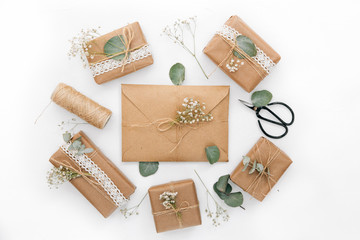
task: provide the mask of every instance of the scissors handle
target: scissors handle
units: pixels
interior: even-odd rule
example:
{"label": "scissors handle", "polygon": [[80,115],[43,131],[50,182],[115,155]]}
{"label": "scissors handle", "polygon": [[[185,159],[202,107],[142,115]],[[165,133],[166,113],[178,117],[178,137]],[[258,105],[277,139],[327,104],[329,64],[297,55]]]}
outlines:
{"label": "scissors handle", "polygon": [[[290,112],[292,116],[291,120],[290,122],[286,122],[282,119],[270,109],[267,106],[261,107],[256,110],[256,116],[260,119],[271,123],[282,127],[285,129],[284,133],[278,136],[274,136],[267,133],[264,129],[259,119],[258,122],[258,123],[261,130],[266,136],[271,138],[278,139],[283,137],[288,133],[288,129],[287,126],[289,126],[293,124],[295,118],[293,110],[286,104],[281,102],[272,102],[274,103],[270,103],[266,106],[276,105],[281,105],[287,108]],[[279,121],[275,121],[261,116],[260,113],[261,110],[265,110],[267,111],[277,119]]]}

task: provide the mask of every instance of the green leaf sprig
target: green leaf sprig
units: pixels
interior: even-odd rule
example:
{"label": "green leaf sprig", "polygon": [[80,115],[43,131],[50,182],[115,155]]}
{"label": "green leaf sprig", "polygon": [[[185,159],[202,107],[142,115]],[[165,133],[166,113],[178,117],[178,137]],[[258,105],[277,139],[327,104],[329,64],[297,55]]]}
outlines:
{"label": "green leaf sprig", "polygon": [[[117,35],[119,36],[115,36],[108,40],[104,46],[104,52],[106,56],[110,58],[118,61],[122,61],[124,58],[126,54],[125,51],[127,50],[125,44],[125,40],[123,35]],[[123,54],[118,54],[121,53]]]}
{"label": "green leaf sprig", "polygon": [[255,107],[261,107],[265,106],[270,103],[271,99],[272,101],[272,96],[271,92],[270,92],[266,90],[262,90],[260,91],[256,91],[252,94],[251,99],[252,102]]}
{"label": "green leaf sprig", "polygon": [[[70,151],[74,151],[75,153],[75,155],[80,156],[80,155],[90,153],[94,151],[92,148],[86,148],[85,144],[82,143],[81,140],[82,137],[81,136],[72,142],[68,149]],[[66,143],[69,143],[71,140],[71,135],[69,132],[65,132],[63,135],[63,138]]]}
{"label": "green leaf sprig", "polygon": [[221,176],[218,180],[213,186],[213,188],[216,193],[219,197],[220,199],[224,200],[225,204],[226,204],[231,207],[240,207],[245,210],[241,205],[243,204],[243,196],[241,192],[236,192],[232,193],[232,188],[230,184],[228,183],[230,179],[230,175],[228,173],[227,175]]}
{"label": "green leaf sprig", "polygon": [[210,147],[206,147],[205,150],[207,158],[210,164],[214,164],[214,163],[218,162],[220,156],[220,152],[218,147],[216,146],[208,146]]}
{"label": "green leaf sprig", "polygon": [[242,161],[244,166],[242,170],[242,172],[246,171],[247,168],[250,167],[249,174],[253,174],[256,170],[257,171],[259,175],[260,174],[264,172],[267,176],[270,176],[270,169],[268,167],[264,168],[264,166],[260,163],[255,160],[252,163],[250,157],[246,156],[244,156]]}
{"label": "green leaf sprig", "polygon": [[139,171],[142,176],[145,177],[155,174],[157,171],[159,166],[159,162],[139,162]]}
{"label": "green leaf sprig", "polygon": [[[252,57],[256,56],[257,52],[256,46],[255,45],[251,39],[243,35],[238,35],[236,38],[236,42],[237,46],[241,49],[250,57]],[[237,58],[242,59],[246,57],[243,54],[239,53],[235,50],[234,49],[233,53]]]}
{"label": "green leaf sprig", "polygon": [[185,79],[185,69],[184,65],[180,63],[176,63],[171,67],[169,72],[169,76],[171,80],[174,85],[181,85]]}

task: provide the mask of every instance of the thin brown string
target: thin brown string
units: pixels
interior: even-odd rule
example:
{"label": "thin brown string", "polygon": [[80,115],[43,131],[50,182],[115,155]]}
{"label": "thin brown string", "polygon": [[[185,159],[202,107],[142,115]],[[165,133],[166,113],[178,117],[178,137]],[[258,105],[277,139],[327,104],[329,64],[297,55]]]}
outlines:
{"label": "thin brown string", "polygon": [[[256,142],[255,149],[256,147],[255,154],[258,153],[258,155],[257,159],[263,164],[264,168],[262,172],[258,174],[257,175],[253,181],[250,184],[245,191],[248,192],[249,192],[250,189],[253,188],[251,195],[254,195],[261,181],[262,177],[262,176],[266,176],[267,180],[267,183],[269,187],[269,191],[271,189],[273,185],[272,186],[271,182],[276,183],[276,181],[272,178],[271,174],[265,173],[265,169],[269,168],[269,167],[275,159],[279,156],[280,152],[279,148],[278,150],[277,148],[274,154],[271,154],[271,149],[269,141],[266,138],[265,140],[268,145],[269,149],[269,150],[265,166],[261,160],[261,153],[258,145]],[[260,193],[265,196],[267,195],[262,193]]]}
{"label": "thin brown string", "polygon": [[236,39],[233,41],[230,40],[226,38],[219,34],[218,34],[230,47],[230,49],[228,53],[227,53],[225,57],[209,75],[209,78],[216,70],[216,69],[223,65],[225,62],[229,62],[231,57],[234,50],[241,55],[246,62],[258,73],[261,78],[263,78],[267,76],[267,72],[251,57],[244,51],[240,48],[238,47],[236,43]]}
{"label": "thin brown string", "polygon": [[[101,59],[97,61],[91,62],[90,65],[94,65],[97,63],[107,60],[112,59],[112,58],[120,55],[125,54],[124,58],[121,60],[123,64],[121,72],[123,72],[125,67],[125,63],[129,57],[130,56],[130,52],[137,50],[145,46],[147,44],[142,44],[136,47],[132,48],[130,48],[130,46],[134,38],[134,32],[132,28],[131,27],[127,27],[123,28],[123,39],[122,39],[120,34],[117,33],[117,35],[124,45],[126,50],[112,54],[108,54],[102,53],[100,54],[103,55],[107,55]],[[133,67],[135,72],[136,70],[135,64],[130,63]],[[99,55],[100,53],[91,53],[90,51],[90,55],[91,54]]]}
{"label": "thin brown string", "polygon": [[51,98],[52,101],[61,106],[70,112],[75,114],[87,122],[96,127],[101,129],[105,127],[106,124],[110,118],[112,114],[110,110],[100,105],[91,99],[82,94],[71,87],[63,83],[59,83],[52,95]]}

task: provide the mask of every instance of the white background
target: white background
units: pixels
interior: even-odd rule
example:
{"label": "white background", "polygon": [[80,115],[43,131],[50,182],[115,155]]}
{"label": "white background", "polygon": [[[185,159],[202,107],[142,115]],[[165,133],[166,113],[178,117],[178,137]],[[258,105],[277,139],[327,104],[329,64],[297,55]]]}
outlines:
{"label": "white background", "polygon": [[[256,0],[212,1],[208,0],[154,1],[76,1],[72,0],[50,1],[2,1],[0,5],[1,39],[1,77],[0,98],[1,102],[0,239],[152,239],[218,239],[231,237],[240,239],[359,239],[360,194],[359,189],[359,112],[357,108],[359,101],[359,44],[360,2],[355,0],[331,1]],[[267,197],[261,203],[244,193],[246,211],[239,209],[229,209],[230,221],[215,229],[203,211],[206,203],[205,191],[192,170],[197,169],[209,188],[223,174],[230,173],[261,135],[253,112],[240,105],[236,98],[249,100],[250,96],[219,70],[209,80],[205,79],[192,57],[181,48],[160,34],[163,27],[177,19],[198,15],[197,53],[207,72],[211,72],[215,66],[201,51],[216,31],[230,16],[238,14],[281,55],[282,59],[274,71],[256,89],[268,89],[274,94],[274,100],[287,102],[296,112],[296,120],[287,137],[273,141],[292,158],[293,163]],[[185,85],[230,85],[229,146],[229,162],[211,166],[207,163],[161,163],[159,171],[154,175],[143,179],[138,172],[138,163],[121,163],[121,121],[120,84],[171,84],[168,75],[169,66],[181,61],[187,69]],[[113,116],[104,130],[88,125],[81,127],[103,151],[138,187],[129,205],[136,204],[150,186],[184,178],[194,178],[201,207],[203,225],[156,235],[148,197],[140,207],[140,215],[125,220],[118,211],[106,220],[68,182],[58,190],[49,190],[46,181],[46,172],[51,166],[48,159],[63,141],[57,124],[74,116],[53,103],[34,126],[34,120],[48,103],[52,91],[60,81],[67,83],[113,111]],[[83,69],[79,59],[68,60],[69,39],[83,28],[102,26],[103,34],[134,21],[139,21],[153,52],[154,64],[142,70],[100,86],[95,83],[87,69]]]}

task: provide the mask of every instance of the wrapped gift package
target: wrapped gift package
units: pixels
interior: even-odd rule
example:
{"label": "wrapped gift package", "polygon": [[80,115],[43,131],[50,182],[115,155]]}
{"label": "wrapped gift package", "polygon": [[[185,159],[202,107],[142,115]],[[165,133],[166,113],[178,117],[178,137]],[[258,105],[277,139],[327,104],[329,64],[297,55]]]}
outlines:
{"label": "wrapped gift package", "polygon": [[261,137],[251,150],[250,150],[246,156],[250,157],[252,163],[255,159],[257,163],[261,163],[265,168],[269,168],[270,175],[260,175],[256,170],[253,174],[249,174],[249,168],[244,171],[242,171],[244,167],[243,160],[240,163],[230,175],[230,179],[236,184],[255,198],[261,202],[274,186],[290,165],[292,161],[286,154],[266,138]]}
{"label": "wrapped gift package", "polygon": [[[195,185],[192,179],[188,179],[186,180],[177,181],[152,187],[148,190],[154,219],[156,228],[157,233],[194,226],[201,225],[201,217],[199,207],[199,203],[197,197]],[[177,192],[176,201],[177,209],[165,209],[163,203],[160,199],[160,195],[165,192]],[[178,218],[176,213],[180,213]]]}
{"label": "wrapped gift package", "polygon": [[[107,34],[94,39],[88,42],[87,47],[91,46],[89,49],[89,55],[87,59],[89,63],[90,69],[97,84],[102,84],[117,78],[121,77],[150,65],[153,64],[153,59],[144,35],[138,22],[134,22],[124,27]],[[104,53],[104,47],[107,41],[116,36],[125,36],[125,42],[129,44],[129,54],[127,58],[122,60],[115,60],[103,54],[98,54],[92,55],[91,52],[96,53]]]}
{"label": "wrapped gift package", "polygon": [[[214,36],[204,49],[203,52],[225,73],[245,90],[250,92],[258,85],[260,81],[270,73],[273,68],[280,60],[280,55],[274,50],[257,34],[241,19],[237,16],[231,16],[218,32]],[[236,38],[240,35],[248,37],[254,43],[257,50],[256,55],[248,59],[239,59],[233,54],[234,48],[236,45]],[[234,71],[230,71],[227,65],[232,64],[231,61],[234,61],[238,70]]]}
{"label": "wrapped gift package", "polygon": [[107,217],[117,209],[127,202],[131,194],[135,191],[135,187],[129,180],[95,145],[81,130],[80,132],[74,135],[72,139],[76,139],[81,136],[82,143],[88,148],[94,149],[94,151],[88,154],[77,156],[68,151],[68,143],[61,146],[58,151],[51,156],[50,161],[55,167],[64,166],[64,167],[69,166],[80,171],[87,173],[92,176],[84,176],[73,179],[69,182],[76,188],[104,217]]}
{"label": "wrapped gift package", "polygon": [[[205,152],[205,147],[216,145],[220,151],[220,162],[224,162],[228,161],[228,122],[229,100],[229,86],[182,86],[148,85],[136,85],[122,84],[122,161],[127,162],[148,162],[171,161],[208,161]],[[158,120],[163,119],[171,119],[175,118],[177,111],[181,109],[185,97],[196,99],[202,102],[206,103],[206,112],[212,113],[213,119],[211,122],[200,123],[189,126],[175,126],[165,131],[159,131],[158,126]]]}

